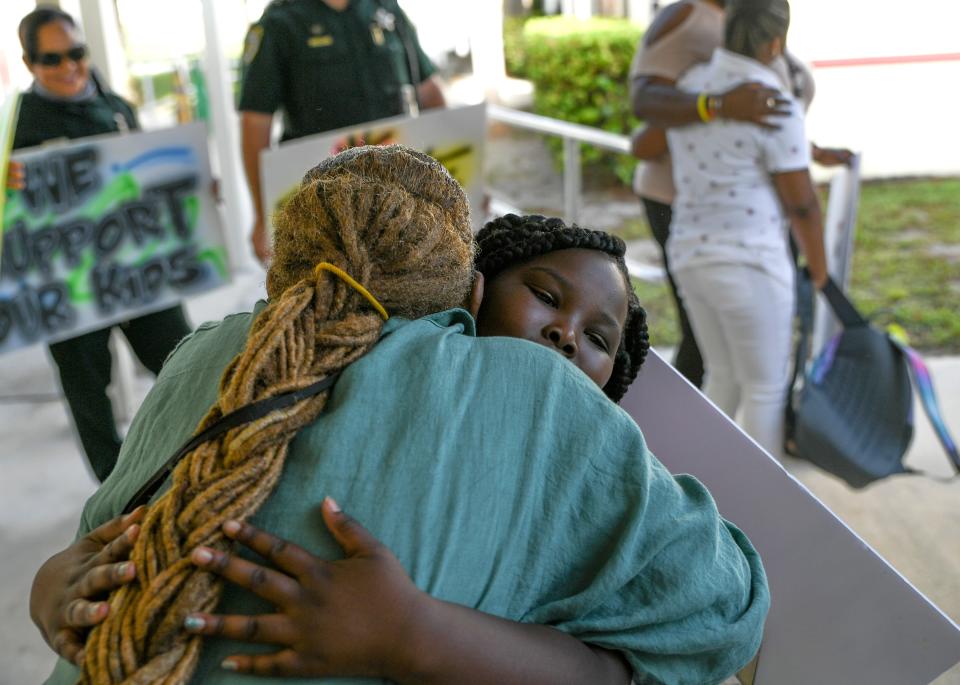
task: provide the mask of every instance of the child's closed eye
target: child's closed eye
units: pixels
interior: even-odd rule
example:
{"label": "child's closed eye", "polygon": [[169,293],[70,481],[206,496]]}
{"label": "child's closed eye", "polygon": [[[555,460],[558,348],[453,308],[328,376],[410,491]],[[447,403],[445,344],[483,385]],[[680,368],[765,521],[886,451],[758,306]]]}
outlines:
{"label": "child's closed eye", "polygon": [[609,343],[604,336],[598,333],[592,332],[588,332],[587,335],[588,339],[595,345],[602,350],[609,353],[610,349]]}
{"label": "child's closed eye", "polygon": [[551,307],[557,307],[557,299],[548,292],[534,286],[528,286],[528,287],[535,297]]}

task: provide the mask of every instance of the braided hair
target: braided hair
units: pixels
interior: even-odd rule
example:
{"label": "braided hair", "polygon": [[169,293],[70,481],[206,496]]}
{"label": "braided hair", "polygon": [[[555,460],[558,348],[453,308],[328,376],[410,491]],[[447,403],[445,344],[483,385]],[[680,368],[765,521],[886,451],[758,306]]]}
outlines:
{"label": "braided hair", "polygon": [[[274,259],[269,270],[267,287],[270,303],[255,319],[243,350],[230,363],[221,378],[217,400],[198,425],[197,434],[224,415],[259,400],[305,387],[341,370],[367,352],[379,339],[383,321],[367,300],[333,274],[315,268],[320,261],[332,263],[366,286],[390,313],[413,319],[463,303],[473,282],[473,242],[466,199],[460,187],[435,159],[400,146],[354,148],[314,168],[274,219]],[[202,638],[182,631],[183,618],[192,611],[212,611],[218,602],[223,581],[193,565],[188,556],[197,545],[228,548],[220,527],[228,519],[248,520],[271,494],[280,477],[291,440],[301,428],[315,421],[326,406],[329,390],[206,441],[184,457],[173,471],[171,487],[148,508],[130,558],[136,567],[136,580],[111,593],[109,615],[87,638],[81,683],[186,683],[191,677],[199,656]]]}
{"label": "braided hair", "polygon": [[612,375],[603,390],[615,402],[619,401],[635,378],[649,350],[649,337],[645,313],[632,287],[624,258],[625,246],[623,240],[606,232],[579,227],[575,224],[566,225],[561,219],[534,215],[519,216],[508,214],[489,222],[476,234],[477,248],[476,269],[482,273],[487,282],[492,282],[499,273],[510,267],[558,250],[577,248],[600,251],[612,257],[624,278],[628,301],[628,312],[620,344],[616,352]]}

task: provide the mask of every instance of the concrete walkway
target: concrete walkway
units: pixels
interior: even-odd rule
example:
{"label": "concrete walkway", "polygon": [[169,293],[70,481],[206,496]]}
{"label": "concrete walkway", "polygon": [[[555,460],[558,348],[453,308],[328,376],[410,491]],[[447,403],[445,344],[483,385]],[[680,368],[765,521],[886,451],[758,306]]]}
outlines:
{"label": "concrete walkway", "polygon": [[[0,579],[0,685],[20,685],[41,682],[52,666],[53,657],[28,618],[28,594],[34,572],[46,558],[72,540],[82,504],[96,487],[79,455],[49,361],[42,346],[0,356],[0,468],[4,474],[0,484]],[[857,493],[803,463],[790,463],[790,469],[861,536],[955,621],[960,620],[960,584],[957,580],[960,563],[960,478],[948,482],[916,476],[893,478]],[[223,313],[249,308],[262,292],[262,272],[244,275],[236,285],[190,302],[189,310],[193,323],[219,318]],[[955,434],[960,433],[960,357],[928,359],[940,396],[944,412]],[[907,462],[938,477],[949,477],[951,470],[925,419],[921,415]],[[939,678],[936,685],[960,685],[960,665]],[[138,403],[151,384],[149,375],[136,378],[134,403]]]}

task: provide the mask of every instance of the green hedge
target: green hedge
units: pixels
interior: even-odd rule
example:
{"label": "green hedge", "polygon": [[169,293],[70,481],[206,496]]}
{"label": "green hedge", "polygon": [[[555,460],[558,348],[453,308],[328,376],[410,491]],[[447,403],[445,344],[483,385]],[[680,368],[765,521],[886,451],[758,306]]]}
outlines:
{"label": "green hedge", "polygon": [[[522,55],[521,71],[534,83],[534,109],[539,114],[627,135],[638,122],[630,111],[628,87],[628,72],[635,49],[642,35],[642,28],[626,20],[605,18],[579,20],[567,17],[547,17],[528,20],[523,26],[522,47],[518,52]],[[613,168],[619,178],[628,184],[635,162],[630,156],[603,152],[589,146],[583,146],[583,160],[585,165],[600,163]],[[554,139],[550,142],[556,152],[561,149],[561,141]]]}
{"label": "green hedge", "polygon": [[145,92],[144,81],[148,80],[152,81],[153,86],[154,100],[160,100],[175,94],[175,83],[176,75],[172,70],[170,71],[144,76],[136,76],[131,78],[135,96],[139,102],[143,102]]}
{"label": "green hedge", "polygon": [[516,17],[504,16],[503,33],[505,63],[506,73],[510,76],[516,78],[526,78],[525,65],[525,56],[523,38],[524,25],[531,19],[527,17]]}

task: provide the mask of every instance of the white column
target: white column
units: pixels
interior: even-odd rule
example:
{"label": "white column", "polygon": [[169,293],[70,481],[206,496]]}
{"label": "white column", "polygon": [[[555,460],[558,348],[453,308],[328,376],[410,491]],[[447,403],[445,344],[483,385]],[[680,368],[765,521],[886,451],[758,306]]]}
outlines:
{"label": "white column", "polygon": [[562,10],[563,14],[572,16],[578,19],[585,20],[593,17],[593,5],[592,0],[562,0]]}
{"label": "white column", "polygon": [[503,45],[503,7],[501,2],[492,3],[470,2],[468,6],[470,48],[474,75],[487,93],[496,87],[505,79],[505,65]]}
{"label": "white column", "polygon": [[232,266],[237,269],[253,266],[253,257],[248,245],[248,236],[253,220],[252,204],[244,175],[240,145],[239,119],[234,107],[229,65],[224,48],[224,38],[221,34],[221,27],[232,25],[230,21],[223,21],[222,13],[228,11],[235,14],[244,10],[240,3],[221,0],[202,0],[206,44],[203,65],[210,110],[210,123],[212,130],[214,173],[219,175],[221,195],[224,199],[225,237]]}
{"label": "white column", "polygon": [[627,17],[633,22],[645,26],[649,26],[653,17],[653,2],[650,0],[627,0]]}
{"label": "white column", "polygon": [[34,4],[39,7],[45,5],[53,5],[58,7],[64,11],[79,19],[80,15],[80,8],[79,4],[80,0],[35,0]]}
{"label": "white column", "polygon": [[[116,12],[113,0],[79,0],[79,18],[90,53],[92,63],[97,67],[111,89],[125,97],[130,97],[130,86],[128,70]],[[61,0],[60,5],[66,11],[71,12],[73,3]]]}

